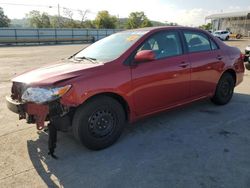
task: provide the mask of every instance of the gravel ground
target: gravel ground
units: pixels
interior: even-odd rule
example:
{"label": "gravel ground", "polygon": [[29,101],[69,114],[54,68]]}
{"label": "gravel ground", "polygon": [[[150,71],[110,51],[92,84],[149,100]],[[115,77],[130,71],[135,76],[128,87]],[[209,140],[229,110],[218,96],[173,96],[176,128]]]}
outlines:
{"label": "gravel ground", "polygon": [[[56,46],[33,46],[11,47],[0,47],[0,65],[1,69],[0,82],[0,187],[108,187],[164,187],[217,188],[221,187],[230,188],[250,188],[250,150],[249,146],[250,138],[249,114],[250,110],[250,72],[246,71],[243,83],[235,89],[235,94],[231,102],[225,106],[216,106],[205,100],[165,113],[140,121],[129,126],[116,144],[102,151],[90,151],[76,142],[71,133],[59,133],[58,146],[56,153],[61,159],[57,160],[51,159],[47,154],[47,143],[48,137],[47,133],[37,131],[35,126],[26,124],[25,121],[19,121],[17,115],[8,111],[5,105],[4,96],[9,94],[11,84],[9,80],[16,74],[47,64],[68,56],[81,49],[84,45],[60,45]],[[243,50],[250,40],[228,41],[227,44],[238,47]]]}

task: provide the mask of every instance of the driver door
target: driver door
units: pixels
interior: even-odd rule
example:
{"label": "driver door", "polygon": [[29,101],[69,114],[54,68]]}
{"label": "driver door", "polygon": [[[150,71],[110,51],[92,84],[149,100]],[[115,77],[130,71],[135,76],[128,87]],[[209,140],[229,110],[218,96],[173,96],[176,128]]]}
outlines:
{"label": "driver door", "polygon": [[139,116],[157,111],[173,106],[180,104],[188,99],[190,92],[190,64],[187,55],[183,54],[182,46],[179,34],[177,31],[165,31],[154,34],[146,40],[138,51],[145,50],[153,50],[156,55],[156,59],[152,61],[148,62],[139,63],[135,66],[131,67],[132,76],[133,98],[136,109],[136,112]]}

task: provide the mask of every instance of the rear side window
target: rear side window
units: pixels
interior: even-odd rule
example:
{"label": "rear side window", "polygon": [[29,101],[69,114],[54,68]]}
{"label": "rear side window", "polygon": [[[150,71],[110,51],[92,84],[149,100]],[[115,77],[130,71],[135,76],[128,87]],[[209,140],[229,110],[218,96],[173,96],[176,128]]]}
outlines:
{"label": "rear side window", "polygon": [[158,59],[180,55],[183,53],[182,50],[181,42],[178,33],[174,31],[168,31],[164,32],[160,32],[156,34],[153,35],[144,42],[142,46],[138,51],[145,50],[152,50],[155,52],[157,60]]}
{"label": "rear side window", "polygon": [[205,34],[198,32],[188,31],[184,31],[184,34],[186,42],[188,47],[188,51],[190,52],[194,52],[209,51],[211,50],[210,42],[208,38]]}

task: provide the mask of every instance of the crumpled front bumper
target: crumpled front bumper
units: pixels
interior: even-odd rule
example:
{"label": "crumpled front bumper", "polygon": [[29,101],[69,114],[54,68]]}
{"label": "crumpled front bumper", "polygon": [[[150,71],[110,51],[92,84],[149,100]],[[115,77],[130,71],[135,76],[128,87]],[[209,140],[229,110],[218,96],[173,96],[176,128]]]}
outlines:
{"label": "crumpled front bumper", "polygon": [[9,110],[15,113],[19,114],[20,111],[21,113],[23,106],[23,104],[19,102],[12,99],[10,98],[12,97],[6,96],[6,104]]}
{"label": "crumpled front bumper", "polygon": [[49,114],[49,106],[47,105],[31,103],[21,103],[15,100],[8,96],[6,96],[6,103],[9,110],[15,113],[19,114],[19,119],[27,119],[28,124],[29,123],[32,123],[31,116],[37,126],[37,129],[40,130],[44,128],[46,119],[48,114]]}

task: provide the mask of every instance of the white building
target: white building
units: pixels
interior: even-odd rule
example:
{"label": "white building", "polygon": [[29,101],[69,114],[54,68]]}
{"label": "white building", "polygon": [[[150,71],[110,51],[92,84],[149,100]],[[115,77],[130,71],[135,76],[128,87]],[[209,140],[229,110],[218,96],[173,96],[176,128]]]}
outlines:
{"label": "white building", "polygon": [[228,13],[214,14],[206,17],[206,20],[211,20],[212,26],[213,31],[218,30],[229,30],[230,32],[237,33],[241,34],[245,36],[249,36],[250,34],[250,11],[243,11],[239,12],[234,12]]}

